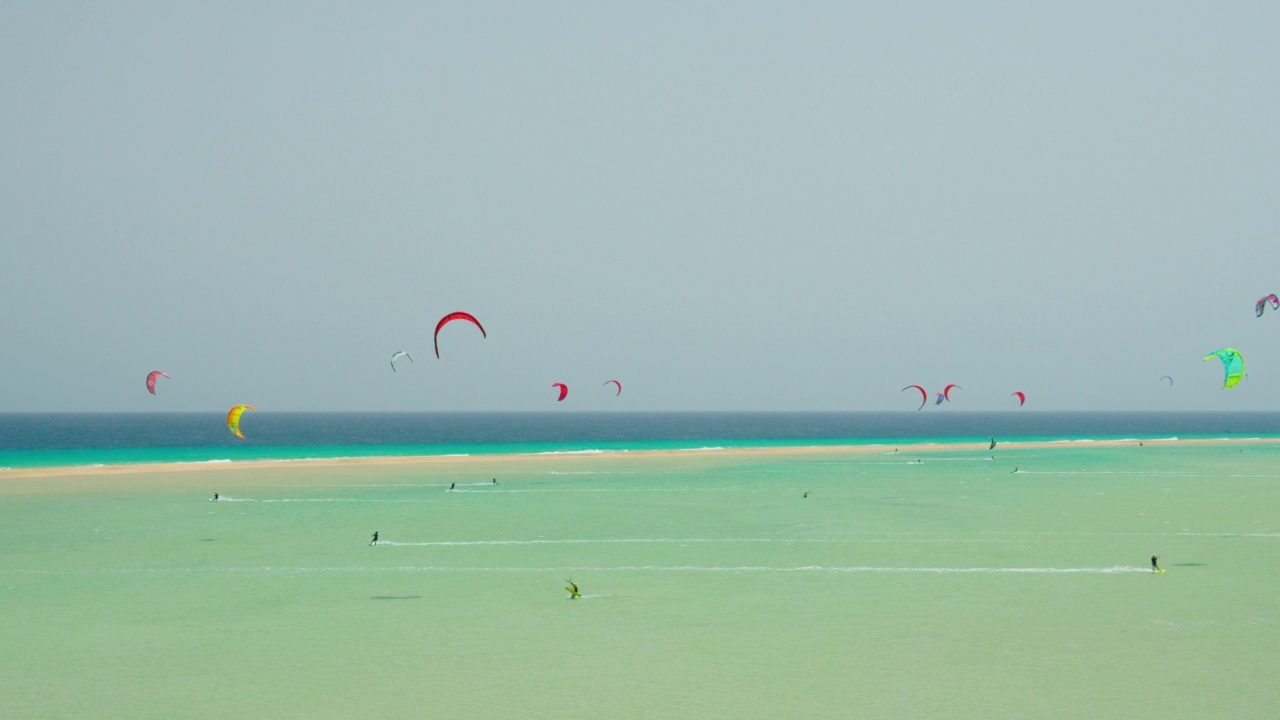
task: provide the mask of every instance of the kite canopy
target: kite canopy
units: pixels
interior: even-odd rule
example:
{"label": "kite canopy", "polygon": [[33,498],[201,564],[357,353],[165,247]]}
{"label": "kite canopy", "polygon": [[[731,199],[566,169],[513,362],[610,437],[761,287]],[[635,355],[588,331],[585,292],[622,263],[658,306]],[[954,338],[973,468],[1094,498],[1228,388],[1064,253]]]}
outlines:
{"label": "kite canopy", "polygon": [[1024,405],[1026,397],[1024,393],[1020,391],[1016,391],[1011,393],[1011,397],[1015,397],[1018,398],[1020,407]]}
{"label": "kite canopy", "polygon": [[252,410],[256,411],[256,408],[250,405],[235,405],[229,412],[227,418],[227,426],[231,433],[243,440],[245,436],[240,432],[239,423],[241,415],[247,410]]}
{"label": "kite canopy", "polygon": [[953,384],[949,384],[944,388],[943,395],[944,399],[948,401],[950,400],[949,393],[951,389],[962,389],[959,385]]}
{"label": "kite canopy", "polygon": [[552,386],[559,388],[559,395],[556,401],[563,401],[566,397],[568,392],[568,388],[566,384],[562,383],[553,383]]}
{"label": "kite canopy", "polygon": [[1222,361],[1224,369],[1224,384],[1222,389],[1228,389],[1237,385],[1244,376],[1244,361],[1242,355],[1236,350],[1232,348],[1226,348],[1214,352],[1203,358],[1204,362],[1216,357]]}
{"label": "kite canopy", "polygon": [[146,379],[146,387],[149,392],[154,395],[156,394],[155,388],[158,377],[161,376],[171,379],[169,375],[162,371],[157,370],[149,373]]}
{"label": "kite canopy", "polygon": [[901,389],[901,391],[905,391],[909,389],[914,388],[920,391],[922,398],[921,405],[916,409],[918,410],[922,409],[927,402],[928,396],[927,391],[921,385],[909,385]]}
{"label": "kite canopy", "polygon": [[438,359],[440,356],[438,342],[438,337],[443,327],[449,323],[458,320],[464,320],[474,324],[481,332],[483,337],[487,338],[487,334],[478,320],[472,315],[468,313],[460,311],[456,311],[446,315],[437,323],[434,334],[435,353]]}
{"label": "kite canopy", "polygon": [[402,351],[395,351],[390,358],[391,370],[396,371],[395,363],[398,358],[403,357],[408,358],[409,362],[413,362],[412,358],[406,352]]}
{"label": "kite canopy", "polygon": [[947,399],[943,392],[937,392],[935,400],[935,405],[939,405]]}
{"label": "kite canopy", "polygon": [[616,380],[610,380],[603,384],[607,386],[612,383],[612,384],[616,385],[616,396],[621,394],[622,388],[620,381]]}
{"label": "kite canopy", "polygon": [[1173,386],[1173,380],[1171,376],[1161,376],[1160,381],[1167,380],[1169,381],[1169,386]]}
{"label": "kite canopy", "polygon": [[1261,317],[1264,313],[1267,303],[1270,302],[1273,310],[1280,310],[1280,298],[1275,294],[1270,294],[1257,301],[1255,308],[1256,317]]}

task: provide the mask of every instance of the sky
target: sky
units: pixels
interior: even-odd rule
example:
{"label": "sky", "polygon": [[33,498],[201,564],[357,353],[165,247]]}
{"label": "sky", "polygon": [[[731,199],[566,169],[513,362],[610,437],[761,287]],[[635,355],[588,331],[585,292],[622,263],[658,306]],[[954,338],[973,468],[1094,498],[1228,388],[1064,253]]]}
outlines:
{"label": "sky", "polygon": [[[913,411],[919,400],[902,387],[960,385],[948,404],[921,412],[1015,410],[1014,390],[1027,393],[1026,410],[1270,410],[1280,406],[1280,312],[1254,317],[1257,298],[1280,290],[1280,93],[1280,4],[921,2],[254,3],[8,2],[0,5],[0,386],[0,411],[220,411],[241,402],[265,411]],[[1200,359],[1223,346],[1243,352],[1249,379],[1225,391],[1221,364]],[[435,321],[455,309],[474,313],[488,333],[450,324],[432,351]],[[143,378],[157,368],[172,375],[148,395]],[[399,349],[414,357],[391,372],[389,356]],[[571,387],[560,404],[552,382]]]}

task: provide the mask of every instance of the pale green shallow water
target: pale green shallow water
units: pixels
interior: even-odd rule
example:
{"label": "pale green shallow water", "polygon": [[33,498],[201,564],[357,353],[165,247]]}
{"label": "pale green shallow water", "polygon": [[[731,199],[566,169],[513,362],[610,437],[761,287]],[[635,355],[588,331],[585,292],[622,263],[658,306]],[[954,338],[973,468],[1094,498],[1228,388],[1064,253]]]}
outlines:
{"label": "pale green shallow water", "polygon": [[[574,456],[503,467],[495,488],[484,462],[436,469],[407,466],[246,470],[177,473],[164,491],[132,489],[117,478],[96,478],[94,490],[42,492],[0,478],[0,718],[429,718],[848,718],[1275,717],[1280,659],[1280,450],[1268,445],[1191,446],[1149,443],[1144,448],[1079,445],[990,453],[959,448],[916,455],[716,456]],[[563,578],[577,580],[585,599],[566,601]],[[1163,576],[1145,571],[1152,552],[1162,554]],[[218,482],[235,502],[206,502]],[[387,542],[367,547],[373,529]]]}

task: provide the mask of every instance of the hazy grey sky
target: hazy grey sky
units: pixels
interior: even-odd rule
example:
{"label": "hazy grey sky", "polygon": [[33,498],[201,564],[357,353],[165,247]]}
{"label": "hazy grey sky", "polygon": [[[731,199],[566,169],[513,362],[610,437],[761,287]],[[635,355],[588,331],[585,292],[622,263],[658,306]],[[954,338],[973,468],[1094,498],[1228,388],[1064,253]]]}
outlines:
{"label": "hazy grey sky", "polygon": [[[1012,409],[1011,391],[1025,390],[1030,410],[1274,409],[1280,406],[1280,313],[1254,318],[1253,302],[1280,287],[1280,42],[1280,4],[1126,3],[375,3],[0,3],[0,410],[223,410],[238,402],[269,410],[883,410],[914,408],[902,385],[963,386],[945,411]],[[1223,392],[1221,366],[1199,358],[1227,345],[1245,354],[1249,381]],[[477,314],[490,336],[451,326],[435,359],[430,338],[436,319],[454,309]],[[152,368],[170,372],[153,398],[142,382]],[[417,361],[392,374],[387,358],[402,348]],[[557,405],[551,382],[569,383],[569,399]],[[602,384],[613,377],[625,384],[620,398]]]}

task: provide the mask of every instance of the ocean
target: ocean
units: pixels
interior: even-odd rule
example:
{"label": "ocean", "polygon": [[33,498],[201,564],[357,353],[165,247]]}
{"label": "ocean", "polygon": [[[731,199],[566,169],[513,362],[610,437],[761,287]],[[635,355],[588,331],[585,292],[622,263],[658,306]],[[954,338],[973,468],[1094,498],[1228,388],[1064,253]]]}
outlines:
{"label": "ocean", "polygon": [[[1266,718],[1275,715],[1274,669],[1280,661],[1280,443],[1274,442],[1277,415],[976,415],[926,419],[911,415],[432,416],[259,414],[243,423],[247,442],[233,444],[218,416],[9,416],[0,484],[0,717],[174,719],[406,717],[513,718],[996,718]],[[43,471],[57,457],[91,464],[189,459],[191,465]],[[253,462],[249,458],[360,457],[329,462]],[[381,462],[366,456],[424,452],[432,457]],[[1152,554],[1167,572],[1150,572]]]}
{"label": "ocean", "polygon": [[135,463],[394,456],[683,449],[702,447],[757,447],[836,444],[882,444],[982,440],[992,436],[1004,440],[1280,436],[1280,413],[1083,413],[1045,412],[964,413],[915,412],[865,413],[299,413],[246,412],[241,421],[243,441],[227,431],[224,414],[199,413],[131,414],[94,413],[0,414],[0,467],[20,467]]}

